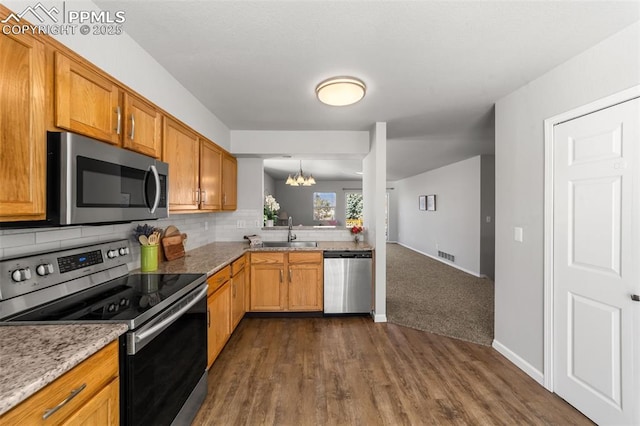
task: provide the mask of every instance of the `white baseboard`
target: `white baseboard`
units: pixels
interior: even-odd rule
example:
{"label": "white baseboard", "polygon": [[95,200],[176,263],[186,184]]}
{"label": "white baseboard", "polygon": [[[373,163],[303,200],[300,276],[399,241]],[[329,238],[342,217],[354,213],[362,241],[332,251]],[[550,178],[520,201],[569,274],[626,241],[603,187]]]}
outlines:
{"label": "white baseboard", "polygon": [[486,278],[486,275],[482,275],[477,272],[466,269],[459,266],[454,263],[447,262],[445,260],[422,251],[416,249],[403,243],[397,242],[397,244],[428,257],[435,260],[452,267],[479,278]]}
{"label": "white baseboard", "polygon": [[534,367],[518,355],[496,340],[494,339],[491,346],[511,362],[531,377],[542,386],[544,386],[544,377],[543,373]]}
{"label": "white baseboard", "polygon": [[386,314],[377,314],[374,312],[373,311],[372,315],[374,322],[379,323],[385,323],[387,322],[387,318]]}

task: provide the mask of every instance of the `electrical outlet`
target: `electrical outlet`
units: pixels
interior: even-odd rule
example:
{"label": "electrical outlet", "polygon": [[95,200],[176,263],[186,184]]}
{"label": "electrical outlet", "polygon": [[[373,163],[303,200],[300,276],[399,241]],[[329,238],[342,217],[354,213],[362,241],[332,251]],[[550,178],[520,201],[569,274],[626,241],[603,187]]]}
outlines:
{"label": "electrical outlet", "polygon": [[255,220],[254,227],[259,228],[261,227],[261,224],[260,220]]}
{"label": "electrical outlet", "polygon": [[237,220],[237,228],[240,229],[245,228],[246,226],[246,224],[244,220]]}

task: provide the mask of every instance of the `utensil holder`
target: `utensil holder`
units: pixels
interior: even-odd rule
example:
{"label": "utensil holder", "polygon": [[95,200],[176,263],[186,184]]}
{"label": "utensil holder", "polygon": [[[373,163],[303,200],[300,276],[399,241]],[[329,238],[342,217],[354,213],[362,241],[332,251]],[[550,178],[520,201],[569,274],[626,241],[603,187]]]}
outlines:
{"label": "utensil holder", "polygon": [[152,272],[158,270],[158,245],[141,245],[141,272]]}

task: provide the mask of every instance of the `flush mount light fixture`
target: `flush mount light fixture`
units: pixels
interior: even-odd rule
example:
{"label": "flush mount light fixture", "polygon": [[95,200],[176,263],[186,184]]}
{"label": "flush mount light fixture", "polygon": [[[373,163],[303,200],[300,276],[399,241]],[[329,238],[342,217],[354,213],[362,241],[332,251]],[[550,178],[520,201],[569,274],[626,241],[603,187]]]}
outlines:
{"label": "flush mount light fixture", "polygon": [[299,171],[294,175],[289,174],[289,175],[286,181],[286,185],[297,186],[310,186],[316,184],[315,180],[311,174],[307,176],[302,172],[301,160],[300,162],[300,167]]}
{"label": "flush mount light fixture", "polygon": [[336,106],[345,106],[353,104],[359,101],[365,96],[366,90],[366,85],[359,79],[352,77],[342,76],[344,77],[333,77],[318,84],[316,88],[316,94],[319,100],[327,105]]}

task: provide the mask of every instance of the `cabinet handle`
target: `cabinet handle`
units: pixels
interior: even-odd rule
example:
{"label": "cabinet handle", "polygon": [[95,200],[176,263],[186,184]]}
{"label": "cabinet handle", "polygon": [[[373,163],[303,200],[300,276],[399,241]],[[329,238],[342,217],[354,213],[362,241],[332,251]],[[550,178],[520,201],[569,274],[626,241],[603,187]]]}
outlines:
{"label": "cabinet handle", "polygon": [[289,269],[289,281],[291,284],[292,280],[292,271],[293,270]]}
{"label": "cabinet handle", "polygon": [[201,203],[206,203],[206,191],[202,191],[202,190],[200,191],[201,197]]}
{"label": "cabinet handle", "polygon": [[130,139],[133,140],[134,140],[135,130],[135,118],[133,114],[130,114],[131,126]]}
{"label": "cabinet handle", "polygon": [[117,106],[116,109],[117,119],[116,132],[119,136],[121,132],[121,119],[122,117],[121,110],[120,106]]}
{"label": "cabinet handle", "polygon": [[280,283],[284,282],[283,281],[283,271],[284,270],[280,269]]}
{"label": "cabinet handle", "polygon": [[210,316],[210,309],[208,309],[207,312],[207,325],[209,329],[211,325]]}
{"label": "cabinet handle", "polygon": [[198,204],[200,204],[200,191],[199,189],[195,189],[194,192],[195,203]]}
{"label": "cabinet handle", "polygon": [[223,205],[226,205],[227,199],[226,194],[227,193],[223,194]]}
{"label": "cabinet handle", "polygon": [[44,421],[68,403],[74,398],[83,390],[86,388],[86,382],[78,388],[72,390],[68,397],[64,399],[64,400],[54,407],[49,409],[46,409],[42,417]]}

